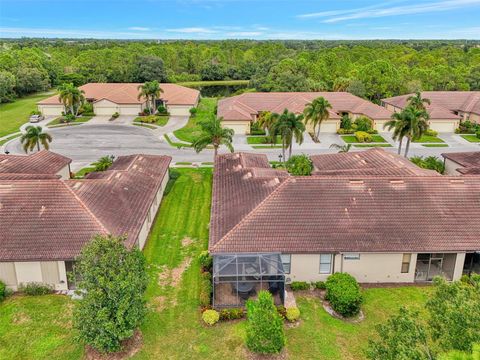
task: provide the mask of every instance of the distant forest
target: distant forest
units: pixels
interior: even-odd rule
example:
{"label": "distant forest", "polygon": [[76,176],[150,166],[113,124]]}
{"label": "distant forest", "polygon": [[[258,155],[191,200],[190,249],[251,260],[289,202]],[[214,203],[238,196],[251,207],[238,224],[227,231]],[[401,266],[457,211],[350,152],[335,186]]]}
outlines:
{"label": "distant forest", "polygon": [[78,86],[88,82],[140,82],[156,79],[162,82],[209,81],[214,80],[249,80],[248,86],[240,91],[255,89],[259,91],[348,91],[354,94],[377,102],[382,98],[419,90],[480,90],[480,41],[415,41],[260,41],[238,40],[212,41],[132,41],[98,40],[4,39],[0,41],[0,102],[7,102],[27,94],[52,88],[64,82],[71,82]]}

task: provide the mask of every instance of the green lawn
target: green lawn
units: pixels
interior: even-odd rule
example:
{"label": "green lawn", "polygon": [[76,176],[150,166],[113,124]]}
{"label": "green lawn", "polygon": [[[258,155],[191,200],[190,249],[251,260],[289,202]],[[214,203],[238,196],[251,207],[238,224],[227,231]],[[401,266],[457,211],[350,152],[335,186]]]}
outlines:
{"label": "green lawn", "polygon": [[217,102],[217,98],[202,98],[197,108],[197,113],[195,117],[191,117],[185,127],[174,131],[174,135],[180,140],[192,143],[196,140],[197,137],[201,135],[201,129],[198,123],[205,120],[209,119],[209,117],[215,114],[215,110]]}
{"label": "green lawn", "polygon": [[392,147],[392,145],[387,143],[374,144],[370,144],[366,143],[368,144],[354,144],[354,147],[361,148],[378,147]]}
{"label": "green lawn", "polygon": [[[147,258],[149,281],[146,295],[148,310],[146,318],[141,328],[144,337],[142,350],[133,359],[200,359],[245,359],[244,341],[245,331],[245,321],[220,323],[210,328],[201,324],[198,298],[200,279],[198,253],[207,248],[212,178],[212,168],[188,169],[172,169],[180,174],[176,181],[167,185],[167,194],[163,199],[144,252]],[[303,318],[300,327],[286,329],[288,359],[364,359],[363,352],[368,340],[375,334],[374,327],[403,305],[419,307],[424,303],[431,288],[404,287],[400,288],[382,288],[365,290],[364,321],[357,324],[349,323],[333,318],[325,312],[318,298],[308,297],[296,297]],[[47,359],[81,359],[83,355],[82,346],[74,339],[75,333],[69,321],[72,303],[68,298],[54,295],[38,297],[12,297],[0,305],[0,358]]]}
{"label": "green lawn", "polygon": [[95,171],[95,167],[93,166],[90,166],[83,168],[76,172],[75,173],[75,178],[83,178],[89,173]]}
{"label": "green lawn", "polygon": [[[347,143],[358,143],[358,142],[357,138],[353,135],[344,135],[340,137]],[[386,143],[386,140],[380,135],[376,134],[372,134],[372,142],[375,143]]]}
{"label": "green lawn", "polygon": [[[169,119],[169,116],[165,115],[156,115],[157,120],[155,122],[151,123],[149,122],[144,124],[150,124],[160,126],[165,126],[167,123]],[[134,119],[134,123],[142,123],[142,119],[146,117],[138,117]]]}
{"label": "green lawn", "polygon": [[436,136],[423,135],[420,139],[419,139],[412,142],[419,143],[444,143],[444,140]]}
{"label": "green lawn", "polygon": [[173,142],[167,134],[164,134],[164,137],[170,146],[179,148],[186,147],[191,147],[191,144],[186,144],[177,142]]}
{"label": "green lawn", "polygon": [[427,147],[431,148],[438,147],[448,147],[448,144],[442,143],[432,143],[428,144],[428,143],[426,144],[422,144],[423,147]]}
{"label": "green lawn", "polygon": [[19,131],[19,127],[23,124],[27,122],[31,111],[36,110],[36,103],[45,98],[51,96],[54,92],[43,92],[21,98],[11,103],[0,104],[0,137]]}
{"label": "green lawn", "polygon": [[93,116],[81,116],[72,121],[68,123],[62,122],[61,123],[62,117],[59,117],[53,120],[47,124],[47,127],[50,127],[58,125],[65,125],[74,124],[83,123],[87,122],[93,118]]}
{"label": "green lawn", "polygon": [[15,138],[19,137],[22,134],[18,134],[10,136],[5,139],[0,141],[0,146]]}
{"label": "green lawn", "polygon": [[[248,136],[247,139],[247,143],[250,144],[269,144],[267,141],[267,137],[265,136]],[[277,144],[281,143],[281,138],[278,134],[277,137]]]}
{"label": "green lawn", "polygon": [[461,135],[461,137],[468,141],[473,143],[477,143],[480,142],[480,138],[476,138],[478,137],[475,135]]}

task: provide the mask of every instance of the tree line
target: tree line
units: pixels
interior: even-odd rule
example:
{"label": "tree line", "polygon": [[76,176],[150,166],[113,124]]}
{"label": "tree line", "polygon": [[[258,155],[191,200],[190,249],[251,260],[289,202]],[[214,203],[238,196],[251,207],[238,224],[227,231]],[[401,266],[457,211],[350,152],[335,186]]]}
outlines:
{"label": "tree line", "polygon": [[378,102],[381,98],[421,90],[480,90],[480,41],[263,41],[241,40],[207,41],[128,41],[106,40],[61,40],[33,39],[7,40],[0,40],[0,102],[11,101],[16,97],[58,86],[63,83],[72,83],[77,86],[90,82],[141,82],[155,80],[163,82],[230,80],[250,80],[249,87],[261,91],[348,91],[356,95]]}

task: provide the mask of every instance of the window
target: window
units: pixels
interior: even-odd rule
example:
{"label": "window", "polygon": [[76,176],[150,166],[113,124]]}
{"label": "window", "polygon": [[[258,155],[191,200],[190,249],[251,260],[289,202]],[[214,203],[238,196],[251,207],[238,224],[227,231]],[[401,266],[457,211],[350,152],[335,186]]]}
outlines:
{"label": "window", "polygon": [[320,254],[320,274],[330,274],[332,269],[332,254]]}
{"label": "window", "polygon": [[290,274],[291,268],[291,255],[289,254],[281,254],[281,259],[283,267],[284,273],[286,274]]}
{"label": "window", "polygon": [[408,273],[409,271],[411,259],[411,254],[409,253],[405,253],[407,254],[403,254],[402,262],[401,273]]}
{"label": "window", "polygon": [[344,254],[344,260],[359,260],[360,258],[360,254],[358,253],[347,253],[349,254]]}

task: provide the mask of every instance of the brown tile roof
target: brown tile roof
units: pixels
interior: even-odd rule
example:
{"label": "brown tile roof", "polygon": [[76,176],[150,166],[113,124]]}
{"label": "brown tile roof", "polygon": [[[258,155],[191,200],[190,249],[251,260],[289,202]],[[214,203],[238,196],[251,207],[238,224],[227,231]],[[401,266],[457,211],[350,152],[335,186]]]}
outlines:
{"label": "brown tile roof", "polygon": [[446,159],[448,159],[462,166],[456,170],[463,175],[480,175],[480,150],[475,152],[468,152],[446,153],[440,154]]}
{"label": "brown tile roof", "polygon": [[[138,99],[138,88],[142,83],[89,83],[79,87],[85,92],[85,97],[94,101],[98,101],[105,99],[118,104],[141,104],[145,102],[145,98]],[[175,84],[166,84],[162,83],[160,86],[164,92],[161,94],[161,98],[166,101],[168,105],[195,105],[199,98],[200,94],[198,90],[189,88]],[[57,94],[39,102],[40,105],[55,105],[60,104]]]}
{"label": "brown tile roof", "polygon": [[29,155],[6,155],[0,154],[0,174],[38,174],[48,174],[55,175],[66,166],[67,166],[71,163],[71,159],[53,152],[45,150],[40,151]]}
{"label": "brown tile roof", "polygon": [[[480,91],[425,91],[421,93],[423,98],[429,99],[431,103],[427,108],[430,114],[430,118],[435,119],[457,119],[460,117],[452,112],[456,111],[460,111],[468,113],[473,113],[480,114]],[[415,94],[408,94],[389,98],[381,100],[385,103],[400,108],[404,108],[407,103],[407,98]]]}
{"label": "brown tile roof", "polygon": [[2,228],[0,235],[0,261],[55,260],[69,260],[78,255],[83,245],[98,233],[110,233],[116,235],[127,234],[127,245],[132,246],[137,238],[151,204],[167,172],[171,158],[166,156],[136,155],[118,158],[109,170],[96,180],[94,175],[85,180],[36,179],[0,178],[0,221]]}
{"label": "brown tile roof", "polygon": [[332,106],[329,119],[340,119],[340,112],[348,112],[365,115],[373,119],[389,119],[391,115],[390,111],[384,108],[346,92],[285,92],[277,93],[273,92],[271,93],[248,93],[223,99],[219,101],[217,114],[225,120],[253,120],[253,116],[262,111],[268,111],[280,113],[286,108],[291,111],[297,113],[302,113],[306,104],[321,96],[328,100]]}
{"label": "brown tile roof", "polygon": [[212,253],[259,252],[309,253],[353,251],[358,252],[404,252],[480,250],[480,222],[472,215],[480,211],[480,177],[453,177],[417,175],[371,176],[325,176],[295,177],[291,176],[259,178],[247,175],[251,170],[238,167],[242,158],[249,154],[230,154],[217,156],[215,168],[209,249]]}

